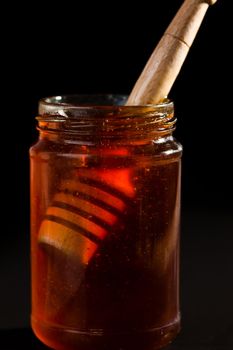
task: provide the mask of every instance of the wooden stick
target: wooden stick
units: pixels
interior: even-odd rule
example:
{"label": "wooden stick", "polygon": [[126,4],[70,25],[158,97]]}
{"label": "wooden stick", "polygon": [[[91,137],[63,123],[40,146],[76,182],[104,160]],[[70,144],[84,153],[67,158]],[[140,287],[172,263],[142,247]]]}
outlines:
{"label": "wooden stick", "polygon": [[186,0],[181,7],[169,26],[155,49],[133,89],[126,104],[129,105],[136,105],[153,104],[161,102],[168,94],[179,72],[197,33],[207,10],[210,5],[214,4],[218,0]]}

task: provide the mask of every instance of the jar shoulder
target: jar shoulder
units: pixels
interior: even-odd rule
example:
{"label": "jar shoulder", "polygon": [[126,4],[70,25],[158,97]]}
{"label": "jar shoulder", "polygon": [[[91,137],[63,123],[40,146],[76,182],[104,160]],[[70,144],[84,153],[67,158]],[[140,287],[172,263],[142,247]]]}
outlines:
{"label": "jar shoulder", "polygon": [[95,144],[84,145],[79,143],[75,144],[75,143],[56,142],[49,140],[45,139],[41,139],[33,145],[31,147],[29,151],[31,157],[38,156],[46,154],[44,153],[57,155],[55,154],[63,155],[69,157],[72,153],[72,157],[83,155],[93,155],[99,157],[106,157],[114,156],[118,155],[122,157],[136,157],[145,156],[158,158],[181,157],[183,149],[181,143],[172,136],[167,136],[169,137],[160,138],[153,140],[149,142],[136,144],[135,143],[131,144],[130,142],[126,144],[115,144],[115,143],[106,145],[100,144],[97,145]]}
{"label": "jar shoulder", "polygon": [[181,144],[177,139],[172,136],[170,136],[164,139],[153,140],[155,141],[153,143],[154,147],[154,152],[160,154],[166,155],[177,154],[177,156],[181,156],[182,154],[183,148]]}
{"label": "jar shoulder", "polygon": [[[68,147],[62,142],[57,142],[43,138],[44,139],[40,139],[30,147],[29,152],[30,156],[37,155],[37,156],[41,154],[42,153],[63,153]],[[69,146],[69,150],[70,149],[73,147]]]}
{"label": "jar shoulder", "polygon": [[177,158],[181,157],[183,148],[182,147],[181,143],[177,141],[174,137],[170,136],[169,137],[159,138],[138,147],[135,147],[134,151],[134,155],[136,155],[140,156],[140,155],[153,158]]}

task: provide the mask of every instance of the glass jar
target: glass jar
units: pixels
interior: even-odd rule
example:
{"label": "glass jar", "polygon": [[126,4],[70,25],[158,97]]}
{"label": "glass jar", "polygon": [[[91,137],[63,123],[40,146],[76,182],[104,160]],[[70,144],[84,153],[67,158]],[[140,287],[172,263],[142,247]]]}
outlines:
{"label": "glass jar", "polygon": [[57,350],[124,349],[158,349],[168,344],[178,332],[180,327],[179,298],[179,230],[180,202],[180,167],[182,147],[172,136],[175,126],[173,103],[168,101],[158,105],[136,106],[123,106],[125,99],[121,96],[59,96],[41,100],[39,106],[38,127],[40,140],[30,149],[31,165],[31,253],[32,275],[32,328],[39,339],[47,345]]}

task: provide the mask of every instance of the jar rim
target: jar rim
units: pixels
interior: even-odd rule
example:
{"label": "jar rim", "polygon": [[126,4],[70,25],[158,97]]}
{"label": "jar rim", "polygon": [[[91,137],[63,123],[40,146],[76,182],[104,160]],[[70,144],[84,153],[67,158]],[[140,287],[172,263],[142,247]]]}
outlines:
{"label": "jar rim", "polygon": [[[90,137],[90,135],[96,135],[107,138],[145,138],[145,135],[150,138],[154,135],[160,135],[171,134],[175,127],[176,119],[174,116],[174,103],[168,100],[156,105],[149,105],[129,106],[124,104],[127,100],[127,96],[121,95],[65,95],[63,96],[55,96],[42,99],[39,103],[39,114],[36,118],[38,121],[38,130],[46,132],[57,132],[73,135],[73,137]],[[95,101],[101,102],[98,105]]]}
{"label": "jar rim", "polygon": [[120,111],[124,113],[130,113],[130,111],[135,112],[143,108],[144,111],[149,110],[159,111],[166,109],[170,110],[174,108],[174,104],[173,101],[166,99],[164,101],[157,104],[133,105],[125,105],[128,97],[127,95],[117,94],[71,94],[69,95],[61,95],[46,97],[39,100],[39,115],[41,116],[51,114],[56,114],[61,115],[60,111],[69,109],[70,110],[102,110],[106,112],[113,111]]}

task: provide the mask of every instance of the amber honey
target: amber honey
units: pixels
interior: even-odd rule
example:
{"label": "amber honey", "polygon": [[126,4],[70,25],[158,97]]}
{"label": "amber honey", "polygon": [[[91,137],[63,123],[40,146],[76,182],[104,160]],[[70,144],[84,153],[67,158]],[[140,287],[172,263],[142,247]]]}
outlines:
{"label": "amber honey", "polygon": [[[171,103],[149,108],[111,107],[87,107],[73,106],[79,113],[74,115],[69,103],[59,105],[50,100],[43,105],[39,118],[40,140],[30,149],[31,163],[31,208],[32,300],[32,326],[35,333],[42,342],[55,349],[87,350],[92,349],[158,349],[168,344],[178,332],[180,327],[179,294],[179,226],[180,204],[180,166],[181,146],[172,137],[174,125],[173,107]],[[58,116],[56,108],[70,113],[68,119]],[[55,108],[49,114],[46,109],[48,104]]]}

